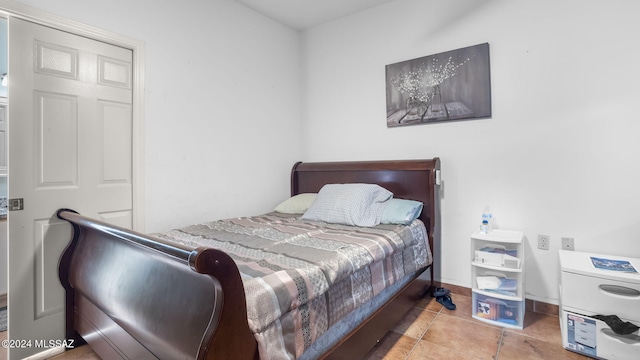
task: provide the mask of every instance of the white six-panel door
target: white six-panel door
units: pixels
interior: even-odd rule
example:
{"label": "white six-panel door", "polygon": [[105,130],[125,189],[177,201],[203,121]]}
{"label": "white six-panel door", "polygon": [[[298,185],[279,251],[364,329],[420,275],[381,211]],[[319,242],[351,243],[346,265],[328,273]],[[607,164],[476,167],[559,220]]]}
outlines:
{"label": "white six-panel door", "polygon": [[[10,350],[10,359],[19,359],[48,349],[34,346],[45,340],[64,340],[64,293],[58,278],[58,263],[60,255],[70,240],[71,226],[55,217],[56,210],[63,207],[125,227],[132,227],[132,51],[15,18],[9,18],[9,136],[9,198],[22,199],[23,209],[9,212],[9,338],[19,340],[32,340],[31,347]],[[10,206],[19,206],[19,201],[15,200]]]}

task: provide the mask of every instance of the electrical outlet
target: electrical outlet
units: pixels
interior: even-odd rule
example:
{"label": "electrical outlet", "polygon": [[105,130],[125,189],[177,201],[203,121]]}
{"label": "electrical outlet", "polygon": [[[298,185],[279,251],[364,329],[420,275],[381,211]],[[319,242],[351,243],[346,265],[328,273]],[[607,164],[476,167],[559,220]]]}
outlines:
{"label": "electrical outlet", "polygon": [[539,249],[548,250],[549,248],[550,237],[549,235],[545,235],[539,234],[538,237],[538,247]]}
{"label": "electrical outlet", "polygon": [[574,246],[574,238],[568,237],[563,237],[561,238],[562,248],[564,250],[568,250],[572,251],[575,249]]}

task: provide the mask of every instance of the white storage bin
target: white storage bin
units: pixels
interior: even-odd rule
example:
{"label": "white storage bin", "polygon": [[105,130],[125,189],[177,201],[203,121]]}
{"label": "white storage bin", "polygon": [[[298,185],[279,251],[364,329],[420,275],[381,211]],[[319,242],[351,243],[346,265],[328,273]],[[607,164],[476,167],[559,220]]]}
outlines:
{"label": "white storage bin", "polygon": [[598,255],[578,252],[564,251],[561,254],[561,281],[563,288],[562,302],[568,310],[580,313],[580,310],[588,310],[596,305],[599,314],[608,315],[614,314],[621,318],[640,320],[640,273],[628,273],[609,270],[598,269],[591,263],[591,257],[603,257],[628,261],[640,270],[640,260],[616,256]]}
{"label": "white storage bin", "polygon": [[596,315],[616,315],[624,322],[629,322],[640,327],[640,274],[636,272],[627,272],[617,266],[601,268],[603,263],[594,264],[593,258],[605,259],[604,264],[617,264],[623,262],[640,271],[640,259],[598,254],[559,250],[560,264],[560,322],[564,348],[589,356],[604,359],[640,359],[640,331],[625,335],[615,333],[605,322],[592,317]]}
{"label": "white storage bin", "polygon": [[606,359],[636,359],[640,358],[640,334],[637,330],[634,334],[624,335],[616,334],[605,322],[583,315],[566,311],[562,311],[561,318],[561,328],[564,348],[589,356]]}
{"label": "white storage bin", "polygon": [[472,317],[476,319],[491,323],[495,325],[512,328],[523,329],[524,313],[524,301],[509,300],[498,296],[500,295],[492,296],[484,295],[473,291],[472,298],[473,304]]}

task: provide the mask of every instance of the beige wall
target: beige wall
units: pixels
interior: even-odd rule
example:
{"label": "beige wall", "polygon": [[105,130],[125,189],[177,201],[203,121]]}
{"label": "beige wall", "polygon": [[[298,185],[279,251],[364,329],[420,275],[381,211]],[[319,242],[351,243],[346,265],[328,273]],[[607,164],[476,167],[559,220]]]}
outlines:
{"label": "beige wall", "polygon": [[262,16],[234,1],[224,0],[155,1],[151,0],[126,1],[20,0],[21,3],[83,23],[143,41],[146,46],[146,119],[145,123],[146,205],[146,231],[153,232],[166,230],[195,222],[269,211],[289,194],[289,175],[291,167],[300,157],[301,112],[300,43],[299,33]]}
{"label": "beige wall", "polygon": [[[438,250],[440,262],[438,275],[443,282],[470,287],[469,234],[477,229],[484,204],[491,206],[500,228],[524,230],[527,240],[526,297],[553,303],[558,301],[558,252],[561,236],[575,237],[575,250],[640,257],[640,208],[639,123],[636,106],[640,93],[639,47],[635,45],[634,34],[640,33],[640,24],[635,17],[640,11],[640,3],[630,0],[601,1],[597,0],[486,0],[401,0],[309,30],[303,35],[304,87],[304,160],[427,158],[437,156],[442,158],[442,243]],[[387,129],[385,121],[385,65],[486,42],[490,43],[493,118]],[[551,250],[545,251],[536,248],[537,234],[551,235]]]}
{"label": "beige wall", "polygon": [[[557,303],[558,251],[561,236],[575,237],[576,250],[640,257],[637,235],[640,231],[640,169],[638,165],[640,124],[633,108],[640,95],[639,49],[633,41],[640,28],[636,18],[640,4],[632,0],[518,0],[400,0],[299,33],[292,31],[232,1],[155,2],[150,0],[139,1],[81,2],[69,0],[21,0],[26,4],[144,41],[147,49],[146,123],[147,199],[147,230],[158,231],[196,221],[266,211],[288,194],[289,170],[294,161],[420,158],[440,156],[443,169],[442,206],[442,245],[436,250],[440,261],[437,274],[444,283],[470,286],[469,234],[477,228],[484,204],[491,206],[499,227],[523,230],[527,238],[526,297]],[[486,42],[490,43],[493,118],[388,129],[385,123],[385,65],[392,63]],[[551,249],[545,252],[534,247],[537,234],[551,235]]]}

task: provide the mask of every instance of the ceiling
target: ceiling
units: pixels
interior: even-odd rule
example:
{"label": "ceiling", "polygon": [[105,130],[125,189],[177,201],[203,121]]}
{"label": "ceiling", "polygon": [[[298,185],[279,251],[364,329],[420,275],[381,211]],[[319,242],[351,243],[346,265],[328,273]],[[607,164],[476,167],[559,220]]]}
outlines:
{"label": "ceiling", "polygon": [[340,18],[353,14],[384,4],[394,1],[395,0],[234,0],[278,22],[298,30],[303,30]]}

